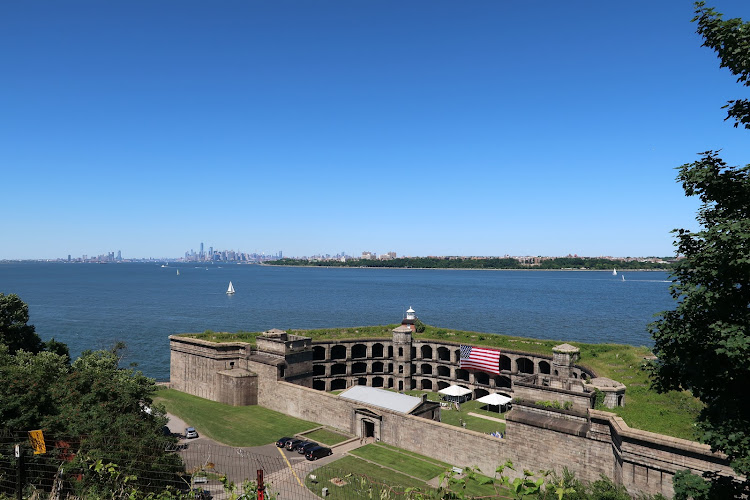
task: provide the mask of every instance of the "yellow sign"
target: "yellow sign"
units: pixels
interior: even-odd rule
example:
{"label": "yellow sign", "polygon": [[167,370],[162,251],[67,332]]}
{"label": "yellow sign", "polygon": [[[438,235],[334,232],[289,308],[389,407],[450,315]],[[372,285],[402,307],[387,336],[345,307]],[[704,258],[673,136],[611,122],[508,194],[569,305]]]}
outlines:
{"label": "yellow sign", "polygon": [[42,454],[46,453],[46,448],[43,434],[41,430],[28,431],[30,444],[34,450],[34,454]]}

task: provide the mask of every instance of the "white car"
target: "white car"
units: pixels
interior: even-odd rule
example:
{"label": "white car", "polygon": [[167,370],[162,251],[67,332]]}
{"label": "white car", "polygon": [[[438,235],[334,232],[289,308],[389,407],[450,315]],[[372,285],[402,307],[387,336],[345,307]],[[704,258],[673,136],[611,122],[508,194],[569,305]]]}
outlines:
{"label": "white car", "polygon": [[199,437],[197,432],[195,428],[193,427],[187,427],[185,430],[185,438],[190,439]]}

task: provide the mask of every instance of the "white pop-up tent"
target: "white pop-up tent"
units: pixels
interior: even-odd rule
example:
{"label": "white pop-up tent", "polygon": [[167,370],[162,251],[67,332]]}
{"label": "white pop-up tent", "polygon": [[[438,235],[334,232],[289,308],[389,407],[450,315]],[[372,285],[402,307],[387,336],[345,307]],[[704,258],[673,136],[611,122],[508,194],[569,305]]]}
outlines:
{"label": "white pop-up tent", "polygon": [[508,404],[512,400],[513,399],[507,396],[495,393],[492,393],[477,399],[478,402],[483,403],[488,405],[502,407]]}
{"label": "white pop-up tent", "polygon": [[456,385],[452,385],[444,389],[438,391],[446,400],[460,403],[465,401],[469,399],[472,391],[466,388]]}

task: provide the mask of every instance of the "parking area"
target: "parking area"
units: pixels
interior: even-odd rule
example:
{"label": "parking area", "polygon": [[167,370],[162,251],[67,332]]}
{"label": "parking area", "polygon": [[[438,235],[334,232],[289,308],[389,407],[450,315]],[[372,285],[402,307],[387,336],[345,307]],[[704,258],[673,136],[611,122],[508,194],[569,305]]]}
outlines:
{"label": "parking area", "polygon": [[193,485],[209,492],[215,500],[228,497],[218,477],[225,474],[229,481],[239,484],[246,479],[255,479],[258,469],[264,470],[264,480],[281,499],[318,499],[304,485],[305,478],[310,471],[339,458],[354,445],[359,446],[359,441],[332,447],[333,454],[310,461],[297,451],[278,447],[273,443],[261,446],[240,448],[223,445],[201,434],[201,429],[197,428],[198,438],[185,439],[185,430],[191,424],[175,416],[169,415],[168,429],[175,435],[180,436],[177,450],[183,458],[187,471],[193,474]]}

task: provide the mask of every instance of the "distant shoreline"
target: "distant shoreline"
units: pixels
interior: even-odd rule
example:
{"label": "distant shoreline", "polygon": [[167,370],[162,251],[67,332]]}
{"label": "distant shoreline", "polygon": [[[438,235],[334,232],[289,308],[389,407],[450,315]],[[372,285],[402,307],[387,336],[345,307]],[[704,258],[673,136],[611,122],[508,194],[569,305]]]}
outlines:
{"label": "distant shoreline", "polygon": [[[420,267],[380,266],[336,266],[328,265],[324,266],[308,265],[281,265],[277,264],[259,263],[260,266],[288,268],[351,269],[392,269],[415,270],[463,271],[532,271],[536,272],[541,271],[566,272],[575,271],[598,272],[612,272],[607,269],[577,269],[573,268],[557,269],[531,268],[457,268]],[[661,272],[670,273],[670,269],[623,269],[619,274],[624,274],[628,272]]]}

